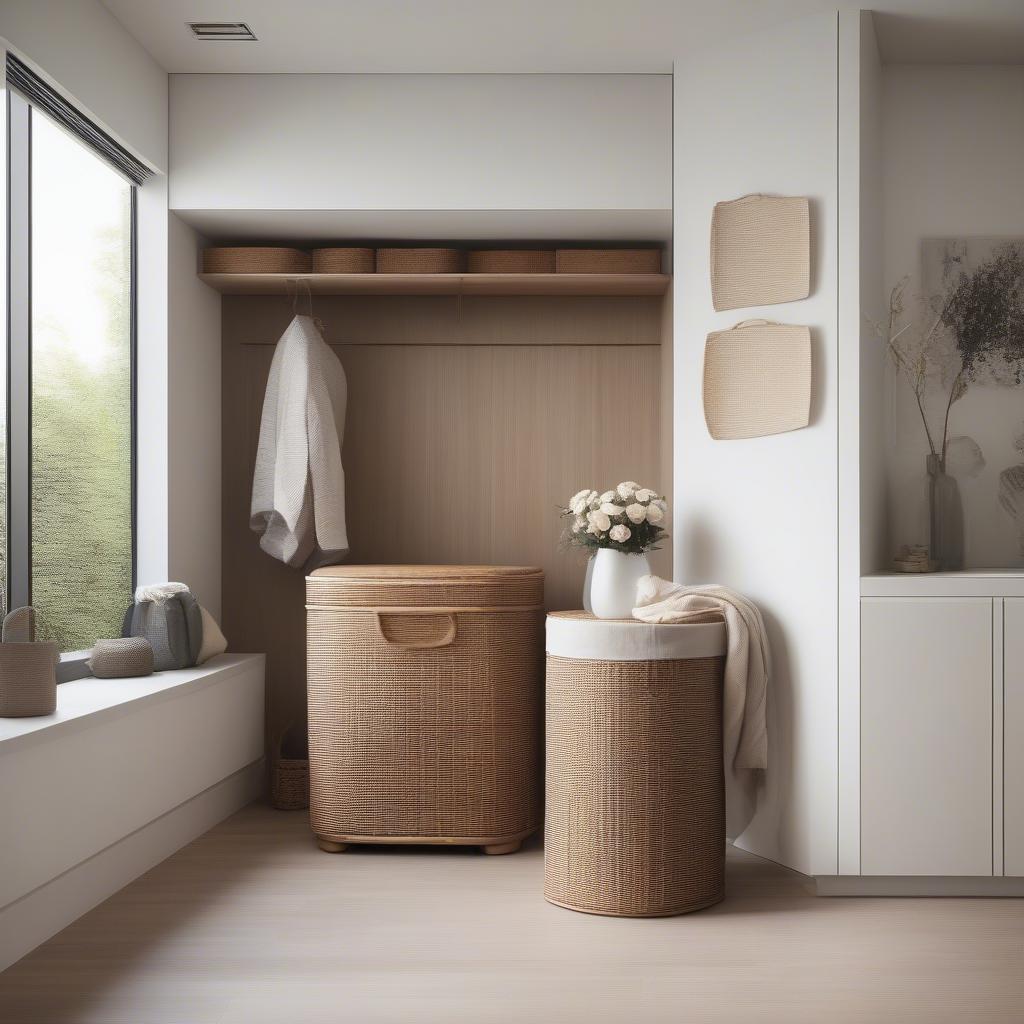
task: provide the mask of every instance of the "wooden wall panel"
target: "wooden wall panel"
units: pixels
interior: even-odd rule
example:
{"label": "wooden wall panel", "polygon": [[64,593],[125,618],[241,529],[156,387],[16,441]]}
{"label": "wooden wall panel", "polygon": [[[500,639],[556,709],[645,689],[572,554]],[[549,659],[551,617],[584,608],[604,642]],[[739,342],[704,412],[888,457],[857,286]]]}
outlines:
{"label": "wooden wall panel", "polygon": [[[545,570],[548,607],[578,608],[584,568],[581,552],[562,548],[557,507],[583,485],[610,486],[629,477],[670,492],[664,474],[660,299],[573,300],[571,317],[561,307],[566,299],[474,299],[470,331],[452,299],[318,299],[314,312],[326,321],[326,334],[340,357],[348,376],[349,396],[343,457],[352,561],[364,563],[484,563],[537,564]],[[267,652],[271,731],[305,713],[303,575],[264,556],[247,522],[263,394],[276,340],[290,318],[290,302],[239,297],[224,299],[224,623],[232,648]],[[670,552],[656,555],[656,571],[670,574]],[[436,343],[458,334],[456,343]]]}
{"label": "wooden wall panel", "polygon": [[296,301],[278,296],[223,296],[225,342],[275,344],[288,322],[294,305],[301,313],[311,310],[324,323],[324,336],[330,344],[473,345],[660,345],[666,297],[514,296],[300,296]]}

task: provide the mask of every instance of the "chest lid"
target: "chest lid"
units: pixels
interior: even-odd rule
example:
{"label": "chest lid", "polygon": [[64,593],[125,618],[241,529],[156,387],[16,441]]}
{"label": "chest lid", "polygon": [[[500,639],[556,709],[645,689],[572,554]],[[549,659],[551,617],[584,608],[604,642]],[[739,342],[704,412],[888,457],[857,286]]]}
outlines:
{"label": "chest lid", "polygon": [[315,570],[307,579],[307,604],[313,607],[537,607],[543,604],[543,571],[537,567],[477,565],[339,565]]}

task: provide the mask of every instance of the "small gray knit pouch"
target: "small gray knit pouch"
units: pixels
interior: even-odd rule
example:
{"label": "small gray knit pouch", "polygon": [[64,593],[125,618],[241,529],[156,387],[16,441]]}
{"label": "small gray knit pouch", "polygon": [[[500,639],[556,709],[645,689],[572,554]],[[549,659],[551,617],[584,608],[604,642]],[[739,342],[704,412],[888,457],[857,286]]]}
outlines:
{"label": "small gray knit pouch", "polygon": [[89,665],[93,675],[98,678],[116,678],[146,676],[152,674],[154,667],[154,653],[152,645],[143,637],[127,637],[123,638],[97,640],[92,650]]}

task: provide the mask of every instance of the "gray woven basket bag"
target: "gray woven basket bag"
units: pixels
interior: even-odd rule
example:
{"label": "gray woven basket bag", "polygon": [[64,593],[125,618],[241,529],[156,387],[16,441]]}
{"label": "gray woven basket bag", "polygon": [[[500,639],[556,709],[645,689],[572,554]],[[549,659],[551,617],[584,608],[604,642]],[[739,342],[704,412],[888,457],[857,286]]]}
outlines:
{"label": "gray woven basket bag", "polygon": [[0,717],[30,717],[50,715],[56,710],[56,682],[55,669],[60,656],[56,643],[37,640],[38,613],[33,607],[21,607],[13,610],[3,618],[0,647]]}
{"label": "gray woven basket bag", "polygon": [[155,671],[185,668],[196,664],[202,644],[203,632],[202,613],[196,598],[184,584],[169,583],[155,587],[142,587],[136,593],[136,600],[126,613],[122,632],[125,637],[142,637],[152,645]]}

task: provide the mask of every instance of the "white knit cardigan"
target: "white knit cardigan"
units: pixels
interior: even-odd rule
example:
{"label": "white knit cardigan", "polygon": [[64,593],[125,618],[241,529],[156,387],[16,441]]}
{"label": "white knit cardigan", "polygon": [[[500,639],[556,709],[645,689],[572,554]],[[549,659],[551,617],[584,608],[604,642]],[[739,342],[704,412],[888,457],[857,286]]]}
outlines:
{"label": "white knit cardigan", "polygon": [[301,315],[293,319],[276,346],[264,400],[253,486],[250,525],[260,535],[260,546],[266,553],[290,566],[310,569],[340,561],[348,551],[341,449],[347,400],[347,381],[341,362],[323,339],[313,317]]}

